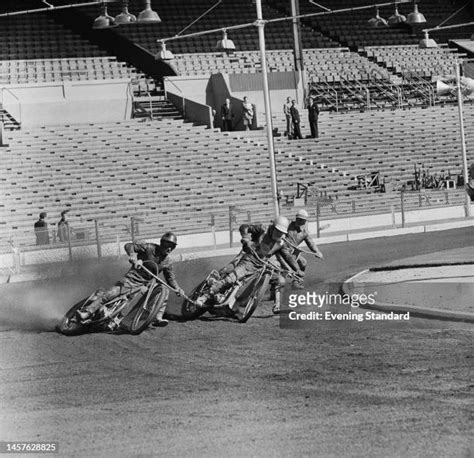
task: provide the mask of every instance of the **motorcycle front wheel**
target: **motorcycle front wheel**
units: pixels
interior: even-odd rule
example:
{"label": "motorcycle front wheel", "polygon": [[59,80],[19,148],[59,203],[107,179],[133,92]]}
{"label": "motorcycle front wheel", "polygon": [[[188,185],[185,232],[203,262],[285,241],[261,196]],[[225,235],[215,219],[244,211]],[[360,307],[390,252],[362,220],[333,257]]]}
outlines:
{"label": "motorcycle front wheel", "polygon": [[243,285],[243,293],[238,298],[236,304],[237,307],[235,312],[235,316],[240,323],[246,323],[253,314],[262,301],[268,288],[271,277],[271,273],[267,273],[258,279],[252,278],[247,283]]}
{"label": "motorcycle front wheel", "polygon": [[148,293],[141,298],[135,307],[131,314],[132,318],[131,324],[128,327],[128,332],[133,335],[137,335],[144,331],[149,326],[156,316],[157,312],[163,305],[166,298],[166,293],[163,286],[157,285],[155,287],[148,291]]}

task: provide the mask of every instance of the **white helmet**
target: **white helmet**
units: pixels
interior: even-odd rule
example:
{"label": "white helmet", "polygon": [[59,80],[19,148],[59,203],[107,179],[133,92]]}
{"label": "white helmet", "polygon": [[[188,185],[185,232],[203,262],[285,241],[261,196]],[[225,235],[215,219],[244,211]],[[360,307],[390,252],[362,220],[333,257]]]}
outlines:
{"label": "white helmet", "polygon": [[289,223],[289,219],[283,216],[279,216],[274,219],[273,224],[274,227],[281,232],[287,235]]}
{"label": "white helmet", "polygon": [[304,220],[308,220],[309,219],[309,215],[307,211],[303,209],[302,209],[298,211],[296,215],[296,218]]}

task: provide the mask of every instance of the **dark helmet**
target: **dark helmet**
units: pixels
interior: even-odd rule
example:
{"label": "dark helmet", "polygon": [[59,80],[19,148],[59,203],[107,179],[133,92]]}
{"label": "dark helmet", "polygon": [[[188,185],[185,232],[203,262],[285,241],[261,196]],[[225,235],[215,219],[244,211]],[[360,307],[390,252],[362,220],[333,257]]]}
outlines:
{"label": "dark helmet", "polygon": [[175,234],[171,232],[166,232],[161,238],[161,243],[166,242],[171,243],[175,245],[177,245],[177,238]]}

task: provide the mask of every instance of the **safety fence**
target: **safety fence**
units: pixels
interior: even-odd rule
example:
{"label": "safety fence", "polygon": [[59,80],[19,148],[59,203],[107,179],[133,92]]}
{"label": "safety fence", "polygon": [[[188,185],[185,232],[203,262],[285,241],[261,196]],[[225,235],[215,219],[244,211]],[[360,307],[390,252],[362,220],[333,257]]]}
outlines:
{"label": "safety fence", "polygon": [[[212,250],[218,247],[231,247],[239,242],[238,227],[244,223],[256,223],[269,224],[273,216],[271,207],[250,210],[231,205],[224,211],[208,212],[190,211],[185,214],[189,224],[184,226],[183,213],[151,214],[137,214],[125,217],[118,224],[116,220],[97,219],[83,222],[75,221],[71,211],[68,225],[60,232],[56,225],[34,232],[33,223],[29,232],[16,230],[3,237],[0,249],[0,267],[8,266],[18,272],[23,265],[56,262],[74,261],[83,258],[121,257],[124,253],[123,244],[132,240],[158,240],[164,232],[171,230],[179,236],[179,248],[205,247]],[[303,201],[294,201],[291,205],[281,202],[281,213],[291,219],[299,208],[305,208],[310,214],[310,228],[316,237],[325,236],[330,232],[368,228],[379,226],[404,227],[412,222],[458,218],[464,215],[465,194],[463,190],[447,190],[443,191],[419,191],[368,195],[363,193],[337,198],[325,195],[314,195]],[[327,231],[329,221],[332,231]]]}

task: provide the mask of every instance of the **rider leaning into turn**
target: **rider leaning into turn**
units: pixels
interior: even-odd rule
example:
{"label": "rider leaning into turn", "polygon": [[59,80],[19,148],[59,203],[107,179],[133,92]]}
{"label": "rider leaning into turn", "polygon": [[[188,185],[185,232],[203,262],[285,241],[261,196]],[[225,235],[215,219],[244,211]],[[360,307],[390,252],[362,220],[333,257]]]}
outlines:
{"label": "rider leaning into turn", "polygon": [[288,228],[288,232],[285,238],[285,246],[283,249],[288,255],[292,255],[297,261],[299,269],[302,273],[301,280],[294,280],[292,285],[294,289],[303,289],[304,276],[307,265],[307,261],[301,254],[302,250],[298,249],[298,246],[304,241],[309,249],[319,258],[323,259],[323,255],[312,238],[310,237],[307,226],[307,222],[309,218],[308,212],[302,209],[297,212],[295,220],[291,222]]}
{"label": "rider leaning into turn", "polygon": [[[302,273],[299,270],[298,265],[294,257],[283,251],[285,234],[288,232],[289,220],[285,217],[279,215],[267,229],[262,225],[250,225],[241,228],[246,231],[246,237],[242,237],[243,251],[245,252],[235,265],[234,269],[225,275],[223,279],[218,281],[212,285],[210,292],[213,295],[219,293],[227,287],[257,271],[261,266],[259,260],[255,257],[254,252],[260,259],[269,260],[273,257],[272,262],[276,259],[278,261],[282,260],[294,270],[298,275]],[[272,288],[274,292],[274,300],[273,313],[280,313],[281,291],[285,284],[285,279],[281,273],[273,275],[271,282]],[[242,229],[240,234],[244,235]]]}
{"label": "rider leaning into turn", "polygon": [[[127,243],[124,248],[129,258],[129,262],[133,265],[122,279],[83,309],[77,312],[78,317],[83,321],[87,319],[99,309],[103,303],[107,302],[124,293],[137,287],[148,283],[149,278],[144,270],[140,268],[144,261],[152,261],[156,263],[158,267],[158,273],[163,272],[166,283],[180,295],[185,294],[177,282],[172,263],[169,254],[177,247],[177,237],[171,232],[167,232],[161,237],[160,244],[148,243],[144,241]],[[158,312],[154,324],[158,326],[164,326],[169,323],[163,316],[165,311],[169,293],[168,288],[163,288],[163,292],[165,299],[162,306]]]}

